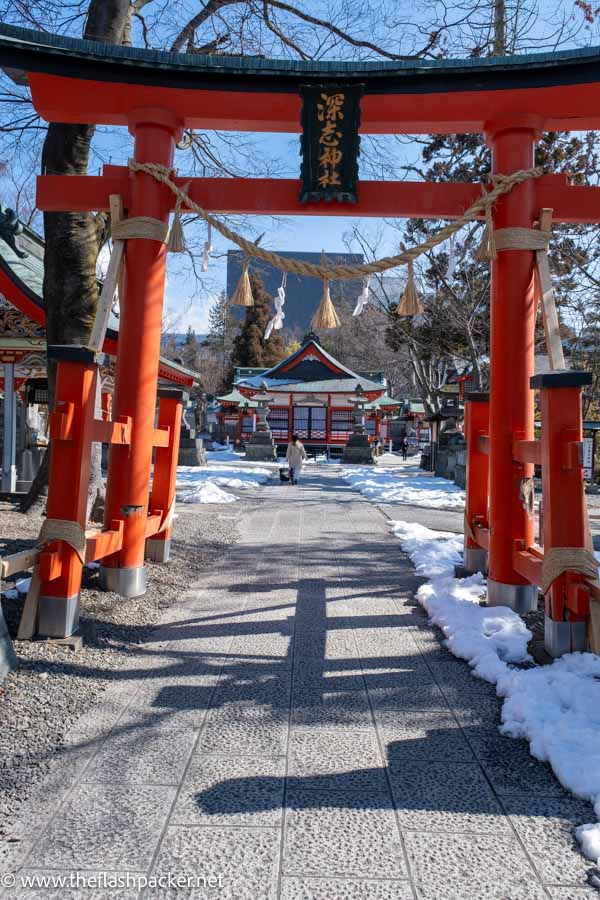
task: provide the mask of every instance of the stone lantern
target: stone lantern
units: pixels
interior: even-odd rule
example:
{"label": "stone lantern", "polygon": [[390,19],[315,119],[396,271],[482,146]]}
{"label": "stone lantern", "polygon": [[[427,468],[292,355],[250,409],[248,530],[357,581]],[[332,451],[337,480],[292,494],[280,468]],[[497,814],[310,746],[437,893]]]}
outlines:
{"label": "stone lantern", "polygon": [[365,418],[364,409],[368,400],[361,385],[357,384],[354,396],[348,399],[354,408],[354,421],[353,432],[344,448],[343,463],[375,464],[374,452],[365,429]]}
{"label": "stone lantern", "polygon": [[257,403],[257,419],[256,428],[246,445],[246,459],[264,461],[277,460],[276,448],[267,419],[269,409],[268,402],[271,398],[268,392],[267,385],[263,382],[260,390],[252,397]]}

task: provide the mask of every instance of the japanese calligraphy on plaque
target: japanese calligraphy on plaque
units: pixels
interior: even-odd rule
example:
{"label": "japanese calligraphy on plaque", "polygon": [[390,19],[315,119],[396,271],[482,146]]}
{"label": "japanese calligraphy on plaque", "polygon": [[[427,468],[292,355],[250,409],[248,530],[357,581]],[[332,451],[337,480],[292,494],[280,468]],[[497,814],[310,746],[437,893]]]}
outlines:
{"label": "japanese calligraphy on plaque", "polygon": [[354,203],[358,202],[357,186],[360,139],[358,132],[360,121],[360,101],[363,91],[363,85],[313,85],[300,87],[303,103],[301,149],[302,157],[300,202],[313,202],[322,200]]}

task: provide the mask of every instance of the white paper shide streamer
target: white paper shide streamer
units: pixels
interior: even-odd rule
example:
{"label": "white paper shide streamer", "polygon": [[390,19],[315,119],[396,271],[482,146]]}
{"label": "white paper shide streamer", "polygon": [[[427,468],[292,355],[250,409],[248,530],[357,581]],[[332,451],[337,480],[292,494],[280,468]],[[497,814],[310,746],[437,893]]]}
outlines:
{"label": "white paper shide streamer", "polygon": [[274,300],[275,310],[275,315],[269,322],[265,331],[264,339],[268,340],[274,330],[281,330],[283,326],[285,315],[283,309],[286,297],[285,293],[285,289],[287,277],[287,273],[284,273],[281,284],[277,290],[277,296]]}
{"label": "white paper shide streamer", "polygon": [[361,315],[369,303],[370,289],[370,278],[368,278],[364,281],[361,293],[358,298],[356,306],[353,312],[354,317]]}
{"label": "white paper shide streamer", "polygon": [[213,249],[212,244],[212,231],[210,223],[208,223],[207,232],[207,239],[204,244],[203,254],[201,264],[201,271],[204,272],[208,271],[210,255]]}

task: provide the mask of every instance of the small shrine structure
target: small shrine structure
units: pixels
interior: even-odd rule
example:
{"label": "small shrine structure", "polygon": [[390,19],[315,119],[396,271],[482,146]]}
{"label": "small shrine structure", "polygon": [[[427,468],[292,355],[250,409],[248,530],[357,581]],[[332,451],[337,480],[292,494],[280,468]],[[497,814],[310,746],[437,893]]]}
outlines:
{"label": "small shrine structure", "polygon": [[256,426],[257,395],[266,390],[268,411],[267,420],[274,442],[278,445],[286,445],[296,433],[306,446],[313,449],[344,448],[353,432],[354,424],[354,401],[358,387],[364,392],[365,430],[371,441],[388,438],[390,426],[388,415],[400,408],[401,401],[387,397],[385,377],[381,372],[358,373],[351,370],[333,357],[322,347],[317,336],[310,333],[301,348],[270,369],[252,370],[252,374],[246,374],[247,370],[241,370],[232,391],[219,399],[222,407],[220,416],[223,429],[230,439],[248,441]]}

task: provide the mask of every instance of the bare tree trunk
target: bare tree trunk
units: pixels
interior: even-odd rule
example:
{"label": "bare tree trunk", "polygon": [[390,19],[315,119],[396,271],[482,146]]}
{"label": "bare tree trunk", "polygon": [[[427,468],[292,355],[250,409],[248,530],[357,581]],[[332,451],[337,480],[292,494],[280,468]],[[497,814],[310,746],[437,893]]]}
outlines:
{"label": "bare tree trunk", "polygon": [[469,353],[473,369],[472,388],[475,391],[482,391],[482,375],[479,355],[472,332],[470,324],[466,323],[466,334],[469,347]]}
{"label": "bare tree trunk", "polygon": [[502,56],[506,51],[506,11],[505,0],[494,0],[494,31],[493,56]]}
{"label": "bare tree trunk", "polygon": [[[105,222],[90,213],[48,212],[44,214],[45,248],[43,293],[46,309],[47,344],[80,344],[86,341],[92,324],[98,298],[96,267],[100,234]],[[50,123],[42,151],[42,170],[45,174],[72,175],[86,175],[91,143],[96,127],[88,125]],[[129,0],[90,0],[84,38],[102,42],[119,44],[127,33],[130,11]],[[47,484],[49,456],[42,467],[21,507],[23,511],[31,509],[40,491]],[[49,410],[53,409],[55,382],[55,367],[48,366],[49,392]]]}
{"label": "bare tree trunk", "polygon": [[426,410],[429,415],[433,415],[439,412],[440,408],[439,399],[430,379],[425,371],[422,361],[419,356],[418,352],[409,343],[409,356],[416,383],[421,399]]}

